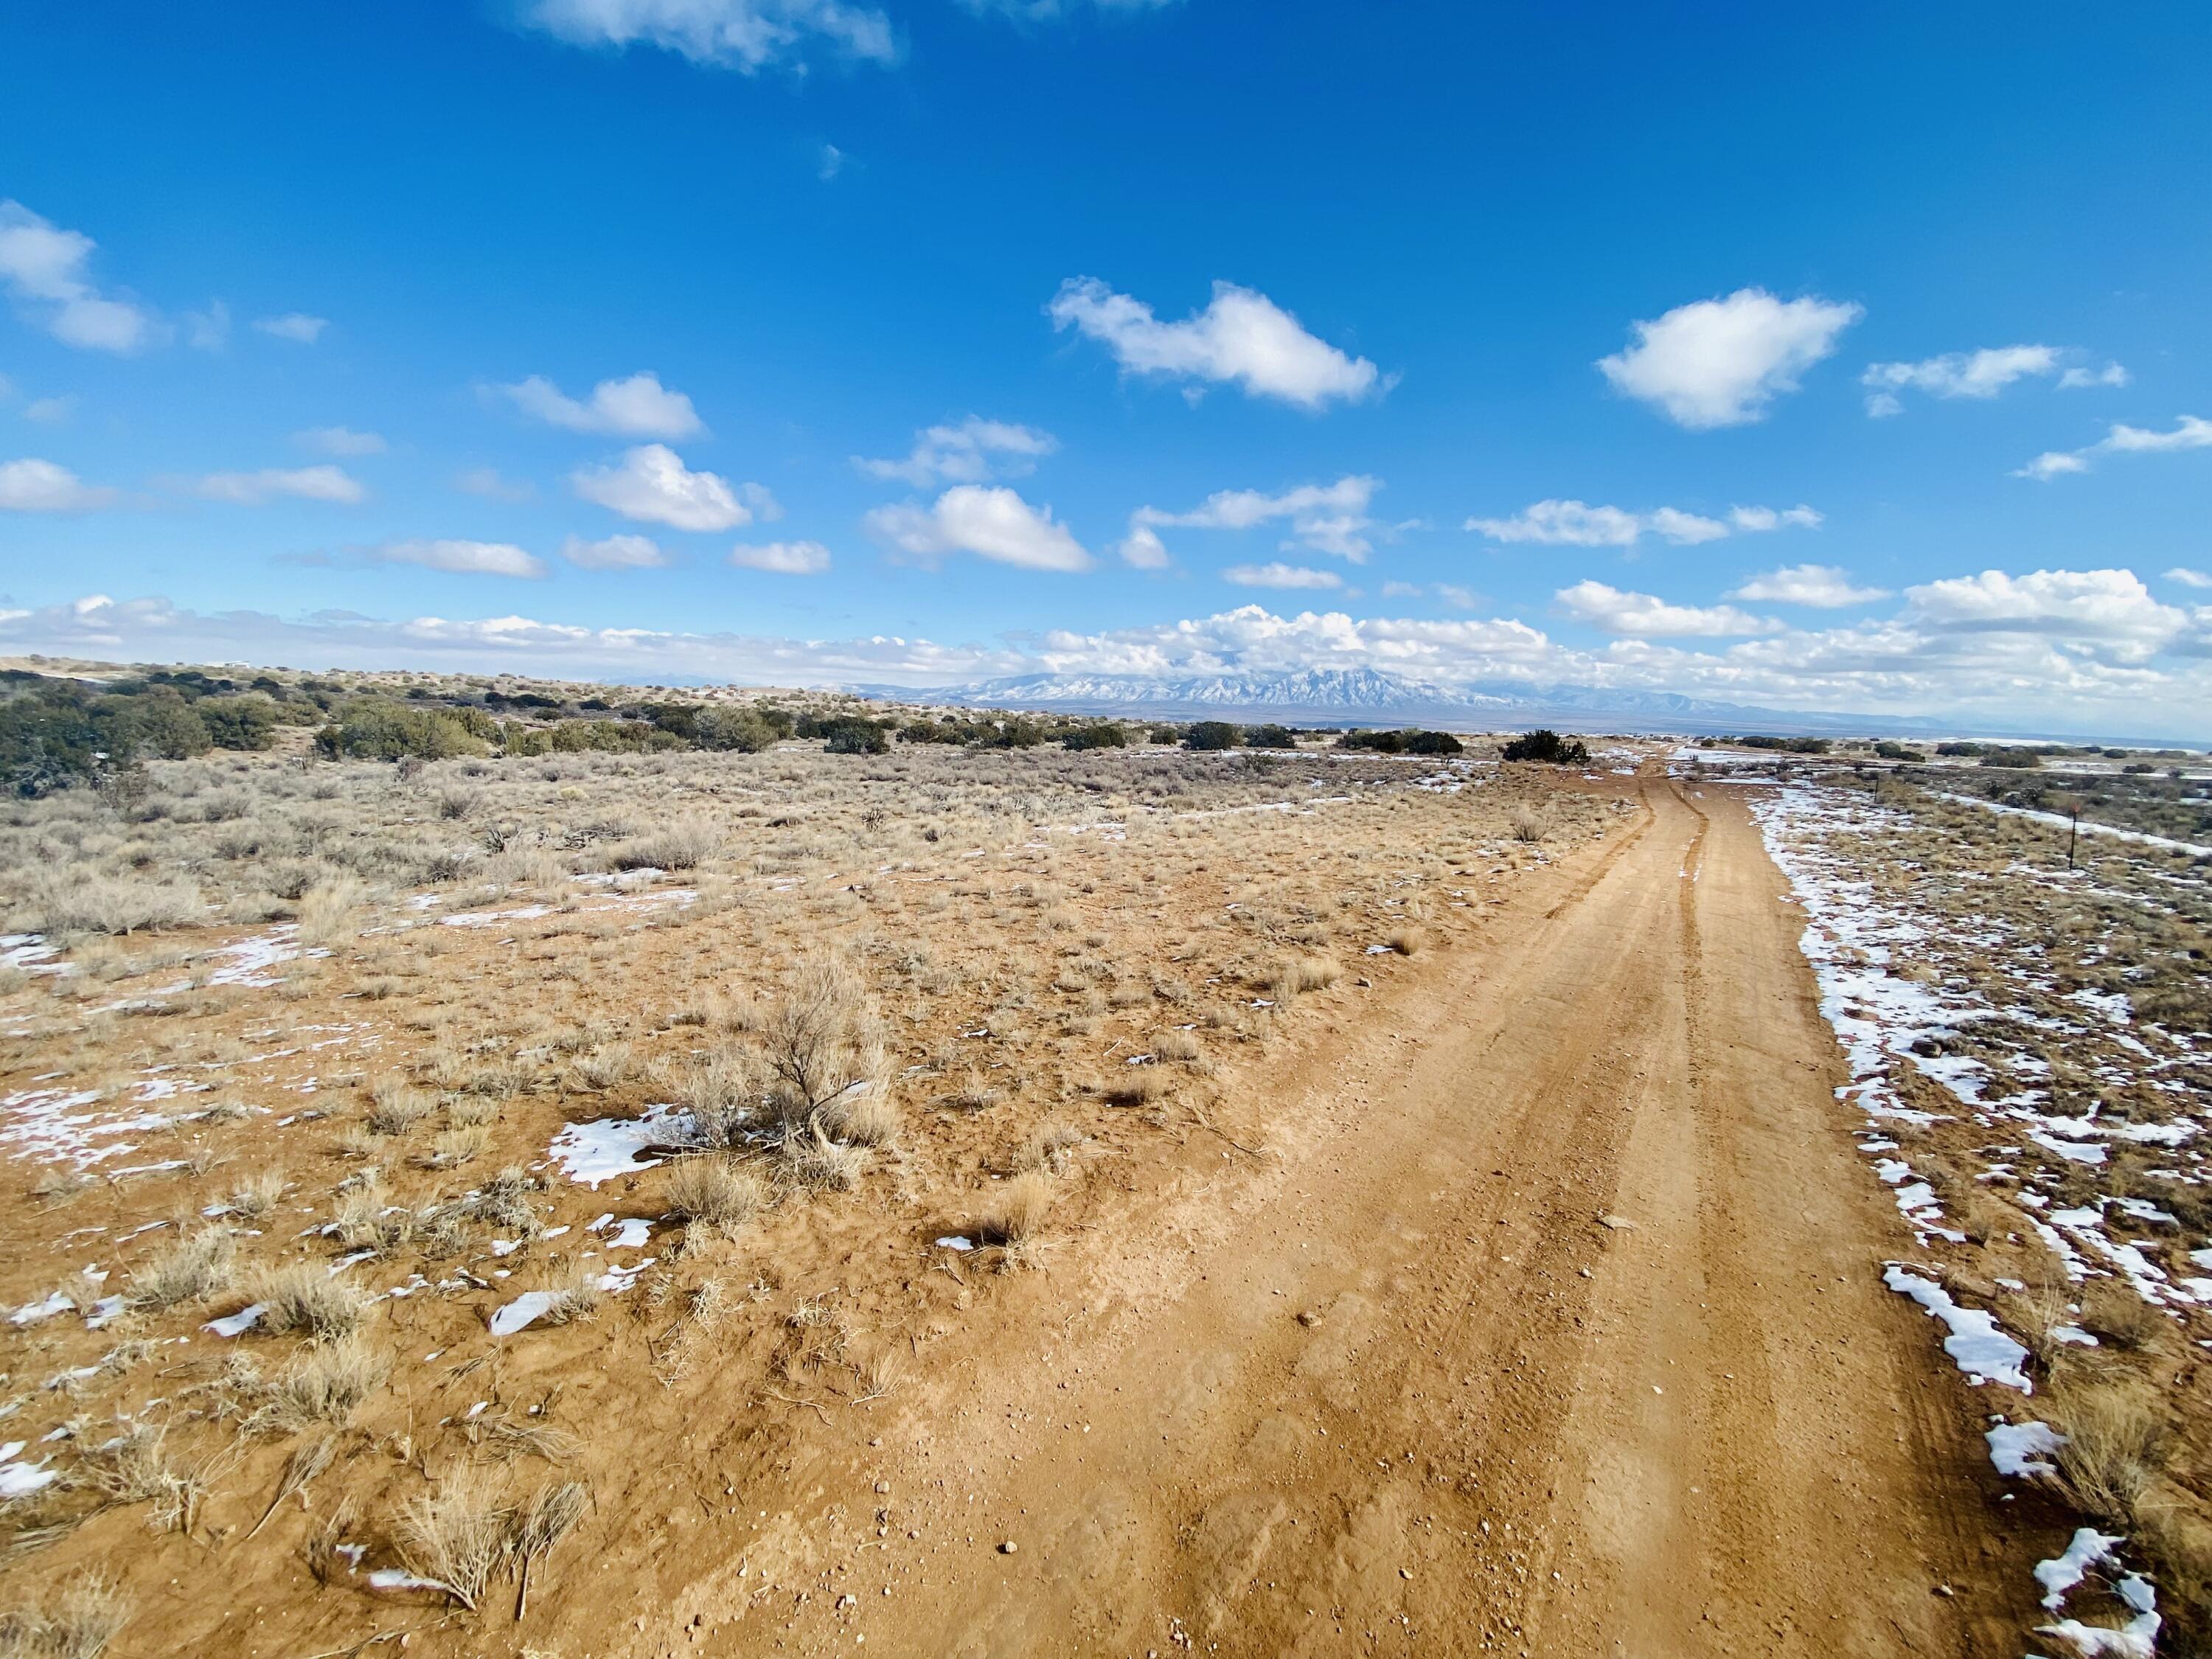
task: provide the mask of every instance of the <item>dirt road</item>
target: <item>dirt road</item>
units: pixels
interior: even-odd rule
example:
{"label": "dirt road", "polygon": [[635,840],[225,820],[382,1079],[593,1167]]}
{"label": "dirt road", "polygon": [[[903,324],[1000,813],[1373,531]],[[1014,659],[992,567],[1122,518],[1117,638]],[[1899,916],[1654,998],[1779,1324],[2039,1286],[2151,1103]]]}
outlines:
{"label": "dirt road", "polygon": [[[1063,1258],[980,1313],[964,1359],[915,1382],[894,1414],[802,1435],[787,1463],[795,1506],[764,1514],[709,1568],[693,1553],[668,1584],[682,1626],[641,1620],[636,1652],[845,1651],[1005,1659],[1032,1655],[1477,1653],[1578,1656],[2016,1654],[2034,1613],[1985,1457],[1925,1319],[1879,1286],[1879,1261],[1909,1245],[1830,1094],[1841,1075],[1794,941],[1801,923],[1738,799],[1649,780],[1643,822],[1510,902],[1492,943],[1438,969],[1419,1001],[1283,1087],[1259,1158],[1212,1142],[1222,1173],[1162,1195],[1150,1237],[1071,1241]],[[819,1540],[842,1524],[856,1541],[826,1567]]]}

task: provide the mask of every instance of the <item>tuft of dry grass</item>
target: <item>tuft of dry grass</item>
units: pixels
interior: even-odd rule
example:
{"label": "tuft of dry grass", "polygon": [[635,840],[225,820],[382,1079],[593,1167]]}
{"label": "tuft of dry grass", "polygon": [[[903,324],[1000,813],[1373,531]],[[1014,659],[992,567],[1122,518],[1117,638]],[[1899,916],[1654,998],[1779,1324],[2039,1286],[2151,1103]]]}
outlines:
{"label": "tuft of dry grass", "polygon": [[206,1299],[223,1291],[232,1280],[235,1249],[230,1236],[220,1227],[210,1227],[177,1237],[131,1273],[126,1295],[128,1304],[137,1310],[159,1310]]}
{"label": "tuft of dry grass", "polygon": [[1278,970],[1270,983],[1273,1000],[1283,1004],[1300,994],[1326,988],[1334,983],[1340,973],[1337,965],[1325,957],[1308,957],[1285,963]]}
{"label": "tuft of dry grass", "polygon": [[579,1264],[563,1282],[551,1289],[550,1304],[539,1316],[544,1323],[557,1325],[588,1319],[595,1314],[604,1296],[595,1276]]}
{"label": "tuft of dry grass", "polygon": [[252,1174],[234,1189],[227,1200],[230,1211],[247,1222],[259,1222],[272,1213],[282,1199],[288,1181],[283,1168],[271,1168]]}
{"label": "tuft of dry grass", "polygon": [[691,1120],[693,1139],[702,1146],[726,1149],[742,1145],[757,1109],[763,1103],[767,1086],[759,1061],[749,1049],[724,1043],[694,1059],[675,1079],[672,1091],[677,1103],[684,1107]]}
{"label": "tuft of dry grass", "polygon": [[1032,1169],[1013,1176],[991,1193],[975,1224],[982,1243],[1000,1251],[1001,1267],[1011,1267],[1031,1262],[1046,1229],[1054,1195],[1052,1180],[1042,1170]]}
{"label": "tuft of dry grass", "polygon": [[50,1610],[38,1606],[0,1614],[0,1659],[99,1659],[129,1620],[129,1607],[119,1591],[106,1578],[95,1573],[78,1577],[64,1586]]}
{"label": "tuft of dry grass", "polygon": [[380,1079],[373,1091],[373,1104],[364,1121],[374,1134],[390,1136],[404,1135],[432,1112],[434,1102],[428,1096],[395,1078]]}
{"label": "tuft of dry grass", "polygon": [[2118,1280],[2100,1279],[2082,1286],[2081,1325],[2093,1334],[2120,1349],[2134,1351],[2148,1344],[2164,1322],[2131,1286]]}
{"label": "tuft of dry grass", "polygon": [[72,1482],[91,1487],[106,1504],[151,1504],[150,1524],[161,1530],[189,1531],[209,1491],[212,1459],[187,1468],[173,1458],[167,1444],[167,1426],[141,1421],[85,1452]]}
{"label": "tuft of dry grass", "polygon": [[2057,1468],[2056,1482],[2072,1503],[2087,1515],[2124,1528],[2132,1528],[2140,1502],[2155,1478],[2163,1427],[2156,1401],[2142,1389],[2123,1383],[2084,1382],[2053,1390],[2045,1411],[2067,1438],[2051,1455]]}
{"label": "tuft of dry grass", "polygon": [[702,1157],[681,1161],[672,1173],[665,1194],[670,1212],[686,1222],[725,1232],[736,1230],[765,1206],[769,1196],[763,1183],[749,1170],[720,1158]]}
{"label": "tuft of dry grass", "polygon": [[1539,843],[1548,831],[1548,823],[1542,815],[1527,805],[1516,804],[1510,809],[1508,816],[1509,827],[1514,840],[1526,843]]}
{"label": "tuft of dry grass", "polygon": [[1202,1056],[1203,1048],[1194,1033],[1179,1029],[1172,1029],[1158,1033],[1152,1042],[1153,1053],[1161,1060],[1184,1062],[1195,1061]]}
{"label": "tuft of dry grass", "polygon": [[842,1144],[831,1139],[817,1119],[791,1128],[779,1147],[779,1170],[784,1179],[793,1187],[814,1190],[847,1190],[854,1186],[868,1167],[870,1157],[867,1148]]}
{"label": "tuft of dry grass", "polygon": [[824,1127],[834,1138],[849,1146],[883,1146],[895,1139],[901,1123],[896,1103],[880,1088],[846,1094],[824,1109],[821,1115]]}
{"label": "tuft of dry grass", "polygon": [[474,1612],[508,1555],[511,1546],[512,1510],[498,1496],[490,1478],[474,1466],[464,1464],[455,1468],[433,1492],[416,1496],[403,1509],[393,1533],[408,1570],[438,1584],[457,1605]]}
{"label": "tuft of dry grass", "polygon": [[568,1085],[580,1092],[603,1092],[620,1086],[635,1075],[639,1067],[632,1050],[626,1043],[612,1042],[572,1060],[568,1073]]}
{"label": "tuft of dry grass", "polygon": [[259,1387],[260,1401],[242,1426],[247,1434],[294,1433],[319,1421],[343,1426],[356,1408],[380,1387],[389,1372],[389,1360],[355,1336],[311,1347],[297,1355],[275,1382]]}
{"label": "tuft of dry grass", "polygon": [[430,1151],[417,1159],[424,1168],[434,1170],[458,1169],[475,1160],[489,1146],[489,1128],[479,1124],[446,1130],[435,1137]]}
{"label": "tuft of dry grass", "polygon": [[1152,1066],[1125,1066],[1101,1084],[1101,1094],[1109,1103],[1124,1108],[1148,1104],[1168,1093],[1168,1080]]}
{"label": "tuft of dry grass", "polygon": [[333,1342],[352,1336],[358,1329],[369,1305],[366,1297],[317,1263],[302,1263],[273,1271],[259,1280],[252,1297],[263,1308],[258,1328],[276,1336],[302,1331],[319,1342]]}
{"label": "tuft of dry grass", "polygon": [[1426,947],[1428,937],[1425,930],[1415,926],[1395,929],[1388,937],[1386,942],[1393,951],[1401,956],[1412,957]]}
{"label": "tuft of dry grass", "polygon": [[1018,1174],[1042,1170],[1054,1174],[1065,1170],[1073,1148],[1084,1143],[1087,1137],[1071,1125],[1049,1121],[1035,1127],[1017,1149],[1012,1159],[1012,1169]]}
{"label": "tuft of dry grass", "polygon": [[104,877],[80,870],[48,874],[33,890],[27,909],[18,916],[18,929],[66,939],[89,934],[126,936],[137,932],[194,926],[204,919],[207,910],[198,888],[184,881],[150,882],[126,877]]}

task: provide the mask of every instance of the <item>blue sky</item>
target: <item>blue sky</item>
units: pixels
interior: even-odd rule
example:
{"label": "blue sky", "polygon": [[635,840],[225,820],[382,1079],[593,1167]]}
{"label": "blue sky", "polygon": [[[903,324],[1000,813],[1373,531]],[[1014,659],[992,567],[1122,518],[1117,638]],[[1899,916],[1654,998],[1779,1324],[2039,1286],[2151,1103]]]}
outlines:
{"label": "blue sky", "polygon": [[1445,683],[1607,683],[1771,704],[2212,732],[2212,23],[2199,7],[1703,8],[1029,0],[542,0],[84,7],[29,0],[0,22],[0,648],[104,655],[527,669],[576,675],[939,684],[1042,669],[1167,673],[1371,665]]}

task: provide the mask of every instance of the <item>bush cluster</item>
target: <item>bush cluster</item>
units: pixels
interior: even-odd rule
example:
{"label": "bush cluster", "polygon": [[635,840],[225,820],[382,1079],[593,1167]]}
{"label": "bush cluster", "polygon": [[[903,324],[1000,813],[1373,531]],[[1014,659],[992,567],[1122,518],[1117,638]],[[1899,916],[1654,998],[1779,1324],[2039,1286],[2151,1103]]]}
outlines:
{"label": "bush cluster", "polygon": [[1538,728],[1507,742],[1501,749],[1501,757],[1507,761],[1531,761],[1558,764],[1586,764],[1589,757],[1587,746],[1580,738],[1563,738],[1559,733],[1549,728]]}

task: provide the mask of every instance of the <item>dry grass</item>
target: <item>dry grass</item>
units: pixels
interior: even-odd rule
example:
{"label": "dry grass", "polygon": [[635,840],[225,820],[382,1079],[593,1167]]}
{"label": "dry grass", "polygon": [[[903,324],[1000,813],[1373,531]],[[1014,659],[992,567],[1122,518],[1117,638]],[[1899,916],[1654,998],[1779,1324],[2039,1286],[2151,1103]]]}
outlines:
{"label": "dry grass", "polygon": [[141,1422],[84,1452],[72,1481],[93,1490],[106,1504],[150,1504],[149,1523],[159,1530],[190,1531],[208,1492],[216,1460],[210,1459],[186,1466],[168,1448],[166,1425]]}
{"label": "dry grass", "polygon": [[258,1401],[244,1423],[244,1431],[250,1434],[293,1433],[319,1422],[343,1427],[356,1409],[380,1389],[389,1373],[390,1360],[355,1336],[307,1348],[295,1357],[273,1383],[264,1383],[249,1392]]}
{"label": "dry grass", "polygon": [[158,1250],[145,1265],[131,1273],[125,1295],[129,1305],[139,1310],[159,1310],[208,1299],[226,1289],[233,1279],[236,1249],[228,1233],[216,1226],[180,1236]]}
{"label": "dry grass", "polygon": [[1531,844],[1540,842],[1551,829],[1545,817],[1532,808],[1517,805],[1509,810],[1508,819],[1510,834],[1516,841]]}
{"label": "dry grass", "polygon": [[1056,1195],[1051,1178],[1041,1170],[1032,1169],[1009,1178],[990,1194],[974,1224],[981,1242],[996,1251],[1002,1268],[1034,1264]]}
{"label": "dry grass", "polygon": [[404,1135],[431,1114],[434,1104],[430,1097],[398,1079],[388,1078],[379,1081],[373,1092],[373,1104],[364,1121],[372,1133],[386,1136]]}
{"label": "dry grass", "polygon": [[1118,1072],[1109,1075],[1100,1086],[1099,1093],[1109,1104],[1127,1108],[1149,1104],[1169,1093],[1168,1079],[1154,1066],[1150,1065],[1123,1066]]}
{"label": "dry grass", "polygon": [[2125,1351],[2142,1348],[2166,1322],[2128,1285],[2114,1280],[2094,1280],[2081,1288],[2081,1325],[2100,1340]]}
{"label": "dry grass", "polygon": [[831,1136],[848,1146],[884,1146],[895,1139],[900,1126],[900,1113],[895,1102],[879,1089],[846,1094],[832,1103],[821,1112],[823,1124]]}
{"label": "dry grass", "polygon": [[1034,1128],[1016,1150],[1011,1163],[1016,1175],[1035,1170],[1059,1173],[1066,1170],[1073,1150],[1089,1138],[1071,1125],[1050,1121]]}
{"label": "dry grass", "polygon": [[2132,1528],[2139,1504],[2156,1476],[2164,1425],[2156,1403],[2141,1387],[2127,1383],[2083,1382],[2054,1390],[2047,1402],[2046,1413],[2067,1439],[2051,1455],[2060,1489],[2081,1512],[2123,1529]]}
{"label": "dry grass", "polygon": [[1415,956],[1428,946],[1428,933],[1418,926],[1395,929],[1388,935],[1386,942],[1394,952],[1403,957]]}
{"label": "dry grass", "polygon": [[408,1571],[437,1583],[456,1605],[474,1612],[510,1553],[513,1512],[486,1474],[465,1463],[452,1471],[434,1492],[412,1498],[403,1510],[393,1530]]}
{"label": "dry grass", "polygon": [[777,1169],[784,1181],[793,1188],[814,1191],[844,1191],[856,1185],[869,1166],[870,1154],[866,1147],[842,1144],[832,1139],[818,1119],[793,1127],[785,1136],[779,1147]]}
{"label": "dry grass", "polygon": [[687,1159],[678,1164],[669,1178],[665,1200],[672,1214],[688,1223],[725,1232],[735,1231],[766,1206],[769,1194],[759,1177],[745,1168],[719,1158],[702,1157]]}
{"label": "dry grass", "polygon": [[231,1212],[248,1222],[259,1222],[269,1217],[282,1200],[287,1184],[286,1174],[282,1168],[272,1168],[255,1172],[233,1190],[227,1201]]}
{"label": "dry grass", "polygon": [[129,1620],[130,1608],[119,1591],[106,1578],[95,1573],[80,1577],[64,1585],[50,1608],[38,1606],[0,1614],[0,1659],[99,1659]]}
{"label": "dry grass", "polygon": [[258,1281],[252,1298],[263,1308],[258,1328],[274,1336],[302,1332],[319,1342],[333,1342],[352,1336],[358,1330],[370,1304],[365,1297],[319,1264],[304,1263],[269,1273]]}

